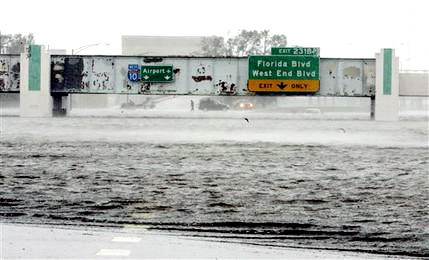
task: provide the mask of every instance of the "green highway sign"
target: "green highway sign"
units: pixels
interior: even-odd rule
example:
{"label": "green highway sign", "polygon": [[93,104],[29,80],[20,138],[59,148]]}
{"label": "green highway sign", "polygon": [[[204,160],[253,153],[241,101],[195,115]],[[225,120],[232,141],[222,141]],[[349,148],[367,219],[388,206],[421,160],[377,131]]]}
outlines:
{"label": "green highway sign", "polygon": [[173,66],[171,65],[152,65],[148,66],[144,65],[145,66],[141,66],[141,80],[145,82],[172,82],[174,78],[173,75]]}
{"label": "green highway sign", "polygon": [[249,56],[248,68],[249,72],[248,77],[249,80],[269,80],[267,79],[275,80],[279,79],[298,80],[319,80],[319,65],[320,59],[316,56],[282,56],[279,55],[275,56]]}
{"label": "green highway sign", "polygon": [[286,47],[282,48],[275,47],[271,48],[271,54],[274,55],[286,55],[305,56],[319,56],[320,54],[320,48],[308,47]]}

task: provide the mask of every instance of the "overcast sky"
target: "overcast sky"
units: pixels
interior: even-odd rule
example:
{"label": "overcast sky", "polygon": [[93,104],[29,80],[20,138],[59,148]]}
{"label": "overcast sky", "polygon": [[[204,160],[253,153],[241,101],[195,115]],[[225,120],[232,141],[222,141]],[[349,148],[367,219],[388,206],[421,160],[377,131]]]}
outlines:
{"label": "overcast sky", "polygon": [[403,1],[389,0],[294,0],[214,0],[210,1],[198,0],[122,0],[77,0],[69,1],[29,0],[25,1],[11,0],[0,0],[0,30],[2,34],[27,34],[31,32],[35,35],[36,43],[46,45],[53,49],[65,49],[69,52],[82,46],[99,43],[108,43],[109,45],[100,44],[84,50],[80,54],[103,54],[121,55],[121,35],[204,36],[218,35],[226,37],[235,35],[240,29],[253,30],[270,30],[271,34],[283,34],[287,36],[289,46],[321,47],[321,57],[372,58],[383,47],[396,49],[396,55],[400,57],[402,69],[429,70],[429,0],[409,0]]}

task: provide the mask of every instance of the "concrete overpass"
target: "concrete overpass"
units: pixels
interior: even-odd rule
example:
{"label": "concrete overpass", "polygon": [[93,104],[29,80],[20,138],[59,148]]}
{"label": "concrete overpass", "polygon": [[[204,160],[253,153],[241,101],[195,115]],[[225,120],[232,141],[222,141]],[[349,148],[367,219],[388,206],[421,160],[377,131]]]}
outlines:
{"label": "concrete overpass", "polygon": [[[42,46],[34,45],[26,52],[20,55],[0,55],[0,93],[20,92],[20,116],[52,116],[55,111],[60,111],[68,101],[69,94],[114,94],[227,96],[290,95],[349,97],[370,97],[376,120],[398,120],[398,96],[429,96],[428,72],[399,73],[399,60],[392,49],[382,49],[375,58],[359,59],[320,58],[320,88],[314,92],[295,92],[268,93],[248,91],[249,67],[248,57],[207,57],[185,56],[99,56],[53,55]],[[140,65],[156,68],[171,69],[171,80],[162,80],[158,82],[133,79],[133,69],[138,70]]]}

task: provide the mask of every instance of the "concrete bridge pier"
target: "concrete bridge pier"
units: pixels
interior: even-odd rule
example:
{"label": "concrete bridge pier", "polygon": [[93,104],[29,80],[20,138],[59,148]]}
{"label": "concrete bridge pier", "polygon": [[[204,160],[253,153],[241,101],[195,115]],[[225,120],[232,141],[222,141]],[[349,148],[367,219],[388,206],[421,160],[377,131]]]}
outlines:
{"label": "concrete bridge pier", "polygon": [[20,117],[42,117],[65,116],[67,111],[68,97],[68,93],[57,93],[51,92],[50,76],[51,70],[51,56],[49,52],[45,50],[44,46],[38,45],[30,45],[29,47],[20,57],[21,61],[20,98]]}
{"label": "concrete bridge pier", "polygon": [[68,93],[52,93],[53,107],[53,108],[52,112],[54,117],[58,117],[65,116],[67,115],[67,111],[69,106],[69,97]]}
{"label": "concrete bridge pier", "polygon": [[53,113],[53,101],[51,96],[50,81],[50,56],[49,52],[46,52],[44,46],[38,45],[30,45],[25,52],[21,54],[20,60],[21,64],[20,79],[20,117],[52,117]]}
{"label": "concrete bridge pier", "polygon": [[373,120],[375,119],[375,96],[371,96],[370,105],[370,119]]}
{"label": "concrete bridge pier", "polygon": [[376,80],[375,103],[375,107],[374,112],[376,121],[399,121],[399,58],[395,57],[395,53],[394,49],[381,49],[380,53],[376,53]]}

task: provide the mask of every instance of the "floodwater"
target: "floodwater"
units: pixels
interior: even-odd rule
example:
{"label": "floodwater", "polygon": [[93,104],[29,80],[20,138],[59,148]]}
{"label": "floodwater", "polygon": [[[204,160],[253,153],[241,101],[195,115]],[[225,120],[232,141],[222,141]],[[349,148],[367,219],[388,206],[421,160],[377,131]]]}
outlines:
{"label": "floodwater", "polygon": [[0,217],[2,222],[81,225],[116,226],[128,224],[144,225],[148,228],[170,230],[184,234],[200,235],[245,241],[257,244],[314,248],[327,248],[429,257],[429,222],[428,213],[429,191],[428,168],[429,164],[428,121],[377,122],[362,120],[285,120],[254,118],[249,114],[249,122],[239,117],[225,118],[213,117],[155,118],[149,117],[127,118],[90,118],[86,117],[39,119],[1,117],[0,166]]}

